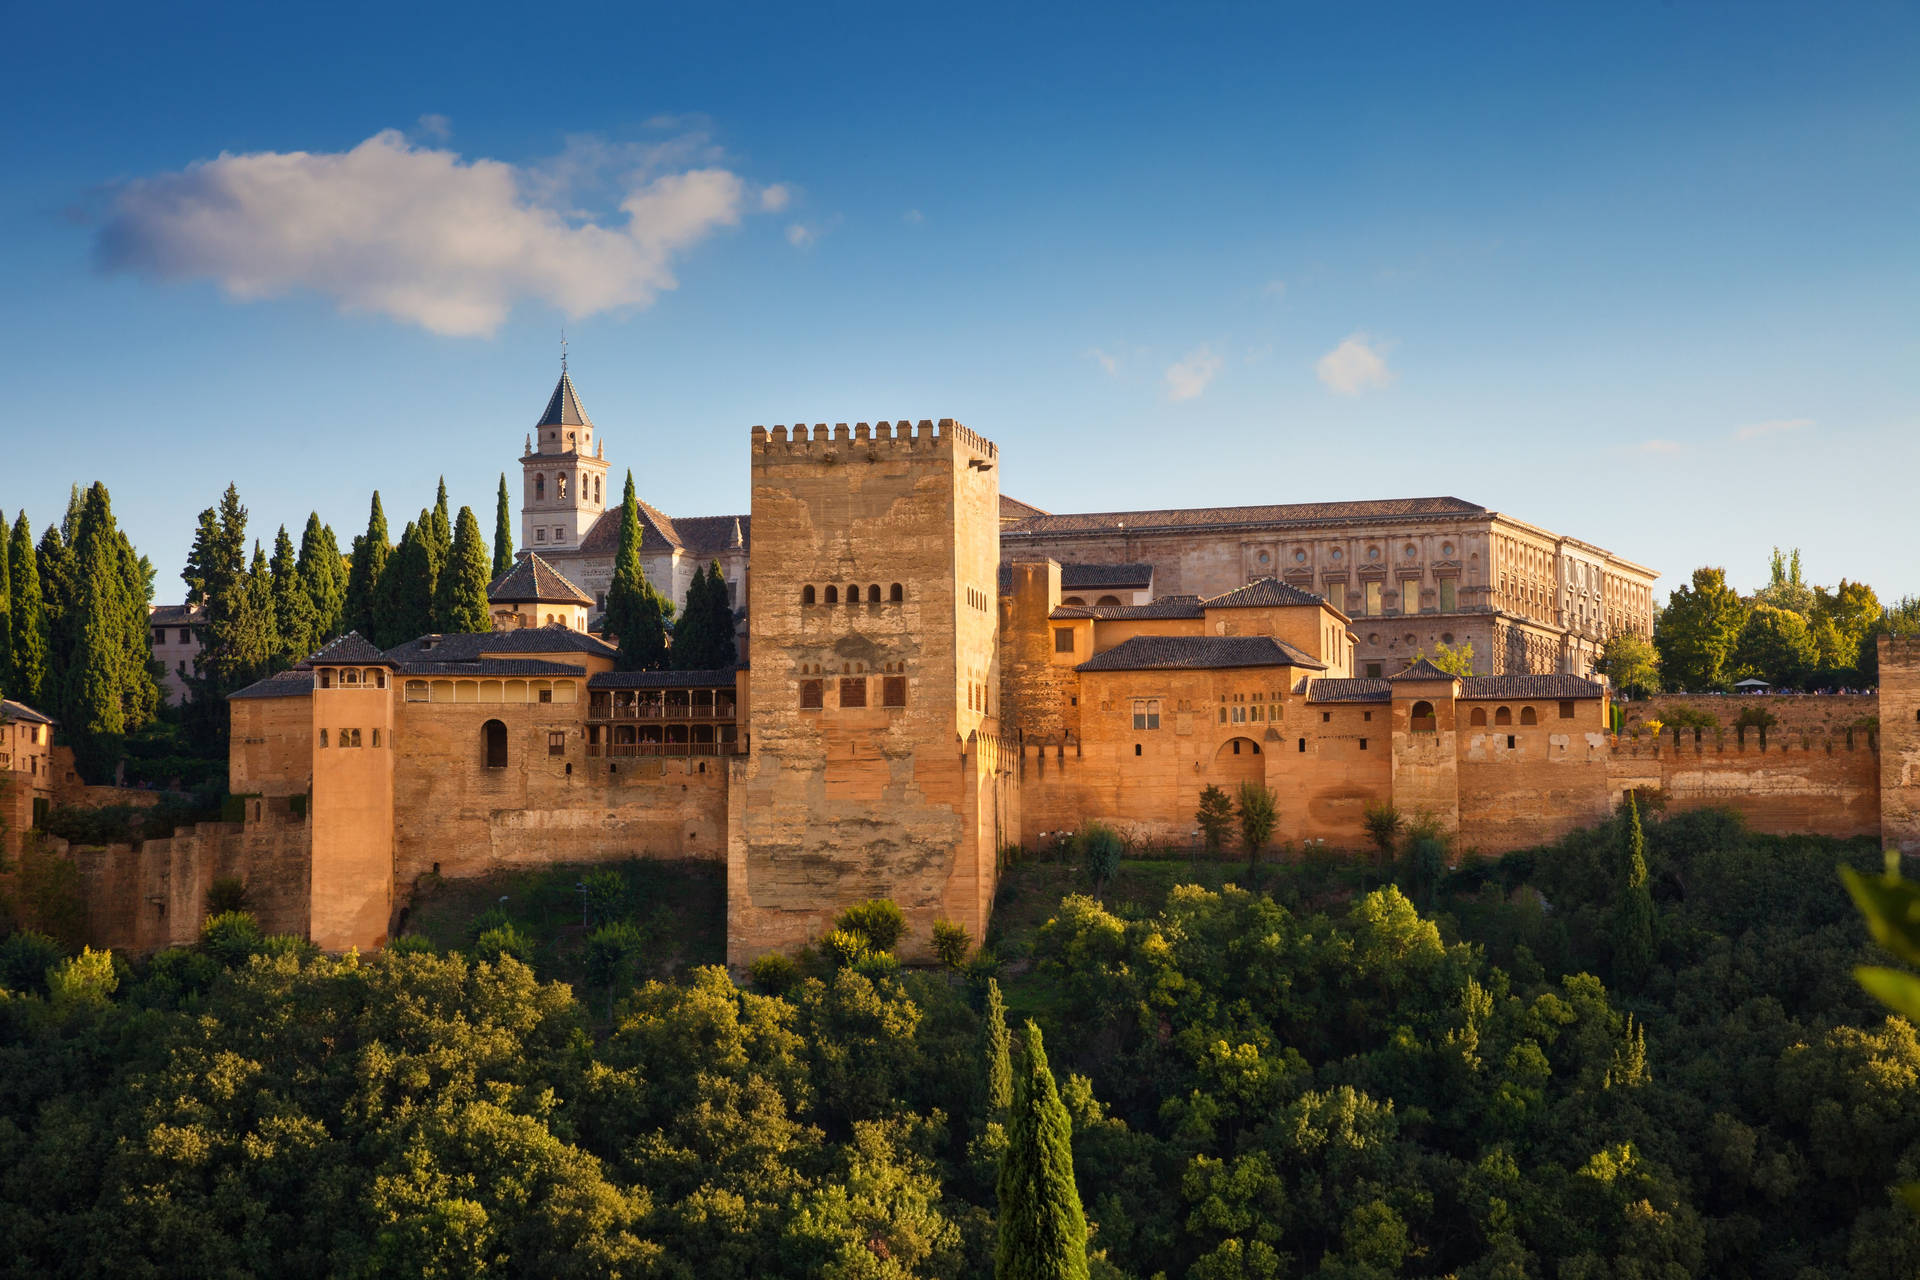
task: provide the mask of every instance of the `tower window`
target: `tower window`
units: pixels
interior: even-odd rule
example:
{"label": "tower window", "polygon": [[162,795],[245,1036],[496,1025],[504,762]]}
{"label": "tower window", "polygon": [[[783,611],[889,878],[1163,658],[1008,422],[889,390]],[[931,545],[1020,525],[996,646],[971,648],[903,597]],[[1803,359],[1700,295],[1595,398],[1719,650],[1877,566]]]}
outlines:
{"label": "tower window", "polygon": [[596,505],[603,503],[602,492],[602,482],[599,477],[595,477],[593,484],[593,499]]}
{"label": "tower window", "polygon": [[839,705],[843,708],[863,708],[867,706],[867,681],[862,677],[846,677],[839,680]]}
{"label": "tower window", "polygon": [[801,603],[804,605],[812,605],[816,603],[816,592],[815,587],[810,584],[804,586],[801,595]]}
{"label": "tower window", "polygon": [[563,756],[565,752],[565,739],[566,735],[564,731],[549,731],[548,738],[549,756]]}
{"label": "tower window", "polygon": [[1137,758],[1142,755],[1142,748],[1141,744],[1137,743],[1134,746],[1134,754]]}
{"label": "tower window", "polygon": [[883,707],[905,707],[907,703],[907,679],[903,676],[888,676],[883,678]]}
{"label": "tower window", "polygon": [[821,709],[823,705],[823,681],[818,679],[808,679],[800,681],[799,694],[799,705],[801,709]]}
{"label": "tower window", "polygon": [[565,500],[567,496],[568,478],[564,472],[556,475],[555,485],[556,489],[556,499]]}
{"label": "tower window", "polygon": [[534,477],[534,496],[536,501],[544,501],[546,492],[544,474],[536,473]]}
{"label": "tower window", "polygon": [[1157,730],[1160,726],[1160,699],[1134,699],[1132,705],[1133,727],[1136,731]]}
{"label": "tower window", "polygon": [[318,744],[321,749],[326,749],[328,746],[329,739],[327,730],[323,728],[319,730],[319,737]]}
{"label": "tower window", "polygon": [[544,543],[547,538],[547,531],[545,527],[538,527],[535,531],[535,535],[536,541]]}
{"label": "tower window", "polygon": [[881,587],[877,584],[870,584],[867,590],[867,602],[876,604],[881,602]]}
{"label": "tower window", "polygon": [[482,725],[483,758],[485,767],[491,769],[503,769],[507,767],[507,730],[505,724],[497,719],[490,719]]}
{"label": "tower window", "polygon": [[893,583],[890,588],[890,601],[894,603],[900,603],[904,601],[904,592],[903,585],[899,583]]}
{"label": "tower window", "polygon": [[859,603],[860,597],[860,590],[857,584],[850,584],[847,588],[847,604],[855,604]]}
{"label": "tower window", "polygon": [[1054,628],[1054,651],[1057,653],[1072,654],[1075,648],[1073,632],[1071,628]]}

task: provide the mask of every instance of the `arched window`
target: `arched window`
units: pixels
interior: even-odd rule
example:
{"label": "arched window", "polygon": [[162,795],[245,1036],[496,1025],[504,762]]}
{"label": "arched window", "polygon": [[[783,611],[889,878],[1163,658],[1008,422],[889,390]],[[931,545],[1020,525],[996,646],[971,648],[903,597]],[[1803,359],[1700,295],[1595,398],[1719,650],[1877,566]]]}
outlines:
{"label": "arched window", "polygon": [[504,723],[497,719],[490,719],[483,724],[482,733],[485,767],[491,769],[503,769],[507,767],[507,729]]}
{"label": "arched window", "polygon": [[1411,731],[1417,733],[1437,733],[1437,720],[1433,703],[1422,700],[1414,703],[1411,708],[1410,727]]}
{"label": "arched window", "polygon": [[569,431],[566,438],[568,450],[571,452],[577,451],[577,433]]}
{"label": "arched window", "polygon": [[1070,596],[1063,599],[1062,604],[1070,606],[1084,606],[1085,602],[1083,598],[1076,596]]}
{"label": "arched window", "polygon": [[903,602],[904,598],[904,592],[903,585],[899,583],[893,583],[890,588],[890,602],[897,603]]}
{"label": "arched window", "polygon": [[545,479],[543,474],[536,473],[534,477],[534,496],[536,501],[544,501],[545,497]]}
{"label": "arched window", "polygon": [[1470,711],[1470,726],[1484,727],[1487,722],[1485,708],[1475,707]]}
{"label": "arched window", "polygon": [[565,473],[558,473],[556,477],[556,499],[563,500],[567,498],[568,478]]}
{"label": "arched window", "polygon": [[1494,721],[1495,726],[1512,725],[1512,714],[1508,707],[1502,706],[1496,709]]}
{"label": "arched window", "polygon": [[319,747],[323,749],[328,748],[328,731],[323,728],[319,730]]}
{"label": "arched window", "polygon": [[1531,706],[1527,706],[1522,709],[1520,720],[1521,725],[1533,725],[1537,724],[1537,717],[1535,709]]}
{"label": "arched window", "polygon": [[803,605],[812,605],[816,603],[816,592],[815,587],[809,584],[803,587],[801,599]]}
{"label": "arched window", "polygon": [[1111,595],[1103,595],[1097,599],[1096,604],[1100,606],[1119,606],[1121,602],[1118,597]]}
{"label": "arched window", "polygon": [[860,590],[857,584],[849,584],[847,591],[847,603],[852,604],[857,604],[860,599]]}
{"label": "arched window", "polygon": [[593,500],[596,505],[603,503],[602,492],[602,481],[600,477],[595,477],[593,485]]}
{"label": "arched window", "polygon": [[825,588],[824,595],[824,603],[829,604],[837,604],[839,600],[837,587],[833,585],[829,585]]}
{"label": "arched window", "polygon": [[870,584],[867,590],[867,603],[880,603],[882,598],[881,593],[881,587],[877,584]]}

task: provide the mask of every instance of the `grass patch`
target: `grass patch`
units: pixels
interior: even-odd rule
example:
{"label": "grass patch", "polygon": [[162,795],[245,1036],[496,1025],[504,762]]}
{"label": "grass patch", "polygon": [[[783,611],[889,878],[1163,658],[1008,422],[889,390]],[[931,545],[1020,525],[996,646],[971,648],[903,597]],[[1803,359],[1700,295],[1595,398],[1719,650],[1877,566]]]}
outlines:
{"label": "grass patch", "polygon": [[641,977],[675,977],[693,967],[725,962],[725,867],[713,862],[636,860],[557,865],[501,871],[482,877],[452,880],[424,877],[417,887],[404,931],[426,937],[442,950],[467,950],[472,940],[472,925],[484,913],[497,907],[535,943],[534,969],[542,978],[566,981],[583,990],[586,982],[580,881],[589,873],[612,872],[625,880],[630,908],[627,917],[647,938]]}

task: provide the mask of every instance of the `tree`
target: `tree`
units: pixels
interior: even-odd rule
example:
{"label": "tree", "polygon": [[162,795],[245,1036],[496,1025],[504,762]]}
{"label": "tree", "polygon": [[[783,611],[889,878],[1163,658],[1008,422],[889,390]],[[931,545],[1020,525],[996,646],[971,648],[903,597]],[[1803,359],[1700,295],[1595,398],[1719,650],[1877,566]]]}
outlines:
{"label": "tree", "polygon": [[512,569],[514,561],[514,541],[510,516],[510,500],[505,476],[503,472],[500,477],[496,508],[496,517],[492,553],[492,576],[495,580]]}
{"label": "tree", "polygon": [[407,524],[397,548],[388,560],[377,591],[371,639],[378,647],[389,648],[433,631],[435,571],[430,544],[432,513],[423,509],[419,520]]}
{"label": "tree", "polygon": [[1769,583],[1754,593],[1753,601],[1807,617],[1812,615],[1816,605],[1817,591],[1806,584],[1803,577],[1800,551],[1797,547],[1785,555],[1776,545],[1771,553]]}
{"label": "tree", "polygon": [[965,964],[972,947],[972,939],[964,924],[941,918],[935,920],[932,932],[932,944],[935,957],[943,967],[951,973],[959,971]]}
{"label": "tree", "polygon": [[1005,1017],[1004,1001],[996,979],[989,978],[987,986],[987,1007],[982,1029],[986,1063],[986,1103],[989,1119],[1004,1121],[1013,1104],[1013,1082],[1011,1060],[1011,1040]]}
{"label": "tree", "polygon": [[1277,796],[1273,790],[1256,781],[1246,780],[1238,786],[1236,814],[1243,849],[1248,855],[1250,869],[1257,865],[1260,855],[1277,825]]}
{"label": "tree", "polygon": [[300,572],[294,546],[283,524],[277,531],[269,574],[276,639],[274,666],[290,666],[316,649],[320,638],[314,601]]}
{"label": "tree", "polygon": [[639,557],[643,535],[631,471],[627,474],[622,507],[620,540],[602,628],[613,635],[619,647],[618,668],[622,670],[663,670],[668,656],[665,625],[668,611],[645,574]]}
{"label": "tree", "polygon": [[13,527],[9,543],[11,623],[8,694],[36,707],[46,706],[44,683],[47,671],[48,630],[31,529],[25,511],[21,510]]}
{"label": "tree", "polygon": [[1391,859],[1399,836],[1406,824],[1403,815],[1391,804],[1369,804],[1363,812],[1363,824],[1380,857],[1383,862]]}
{"label": "tree", "polygon": [[142,565],[114,521],[107,489],[97,482],[87,489],[75,524],[77,539],[71,554],[71,594],[62,632],[70,646],[60,667],[64,684],[56,696],[64,726],[84,775],[96,778],[108,776],[119,762],[123,735],[147,724],[159,702],[146,618],[147,581]]}
{"label": "tree", "polygon": [[1837,640],[1836,652],[1840,660],[1829,664],[1823,655],[1822,666],[1853,667],[1859,665],[1862,644],[1870,641],[1884,610],[1876,594],[1870,586],[1843,578],[1832,591],[1819,587],[1813,589],[1812,619],[1816,627],[1823,622],[1830,625]]}
{"label": "tree", "polygon": [[308,599],[310,615],[308,639],[310,652],[342,632],[342,620],[345,608],[348,571],[333,530],[319,520],[317,513],[310,513],[300,543],[296,566],[301,587]]}
{"label": "tree", "polygon": [[1614,981],[1631,989],[1642,984],[1654,964],[1654,909],[1649,886],[1644,834],[1633,793],[1628,791],[1620,821],[1616,891],[1611,934]]}
{"label": "tree", "polygon": [[1024,1060],[998,1180],[998,1238],[995,1261],[995,1280],[1085,1280],[1089,1273],[1086,1252],[1087,1230],[1073,1173],[1071,1121],[1048,1066],[1039,1028],[1030,1020],[1024,1026]]}
{"label": "tree", "polygon": [[1463,678],[1474,675],[1474,657],[1472,643],[1468,641],[1454,648],[1441,641],[1436,644],[1433,654],[1429,656],[1423,651],[1417,652],[1413,660],[1416,664],[1424,658],[1445,673]]}
{"label": "tree", "polygon": [[9,539],[5,535],[4,519],[0,519],[0,693],[13,688],[11,665],[11,583]]}
{"label": "tree", "polygon": [[1224,790],[1210,783],[1202,790],[1195,819],[1202,836],[1205,849],[1211,855],[1216,856],[1223,850],[1234,823],[1233,803]]}
{"label": "tree", "polygon": [[1658,689],[1660,680],[1659,659],[1654,647],[1645,636],[1633,631],[1618,631],[1606,641],[1593,669],[1608,679],[1616,689],[1631,697],[1644,697]]}
{"label": "tree", "polygon": [[444,477],[440,477],[438,484],[435,505],[431,510],[430,519],[422,524],[428,535],[428,546],[437,575],[450,558],[452,545],[452,520]]}
{"label": "tree", "polygon": [[1757,677],[1776,685],[1795,686],[1818,664],[1818,653],[1805,617],[1761,602],[1752,608],[1740,633],[1731,662],[1731,671],[1740,678]]}
{"label": "tree", "polygon": [[490,567],[483,535],[473,512],[464,505],[460,510],[448,564],[439,575],[434,612],[443,632],[486,632],[492,628],[487,593]]}
{"label": "tree", "polygon": [[733,611],[728,597],[726,582],[718,561],[714,559],[706,570],[695,574],[689,584],[685,608],[674,630],[672,656],[675,670],[731,670],[738,660]]}
{"label": "tree", "polygon": [[679,620],[673,630],[672,645],[669,655],[671,667],[676,670],[704,670],[710,646],[708,631],[710,615],[706,607],[707,579],[704,572],[696,572],[691,576]]}
{"label": "tree", "polygon": [[1074,838],[1076,850],[1091,881],[1096,902],[1101,898],[1105,885],[1120,868],[1124,846],[1121,836],[1104,822],[1090,821],[1082,825]]}
{"label": "tree", "polygon": [[371,639],[375,631],[375,613],[380,584],[385,575],[388,561],[392,553],[387,523],[377,489],[372,496],[370,515],[366,532],[354,539],[343,607],[342,631],[355,631]]}
{"label": "tree", "polygon": [[1701,691],[1723,688],[1728,682],[1729,665],[1746,616],[1746,606],[1726,583],[1724,568],[1703,567],[1694,570],[1690,584],[1677,588],[1655,622],[1654,643],[1668,688]]}
{"label": "tree", "polygon": [[217,510],[201,513],[202,539],[196,539],[196,560],[189,560],[189,586],[198,589],[207,617],[204,645],[196,660],[194,708],[203,728],[225,743],[227,728],[225,696],[265,675],[272,652],[270,592],[256,590],[245,558],[247,513],[234,486],[228,485]]}
{"label": "tree", "polygon": [[860,935],[871,951],[888,952],[894,949],[906,930],[906,918],[900,907],[890,899],[880,898],[858,903],[842,911],[835,921],[836,928]]}
{"label": "tree", "polygon": [[[49,525],[34,551],[43,605],[42,613],[47,639],[44,671],[40,684],[43,709],[62,721],[67,718],[63,700],[69,690],[68,667],[75,645],[74,627],[76,620],[73,551],[57,525]],[[69,523],[77,525],[77,513]]]}

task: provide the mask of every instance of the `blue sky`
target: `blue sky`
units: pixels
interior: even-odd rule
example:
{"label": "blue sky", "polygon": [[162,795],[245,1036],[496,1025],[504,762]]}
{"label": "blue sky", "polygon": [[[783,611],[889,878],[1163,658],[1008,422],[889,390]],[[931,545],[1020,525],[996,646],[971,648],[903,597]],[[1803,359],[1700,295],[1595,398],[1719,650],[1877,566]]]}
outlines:
{"label": "blue sky", "polygon": [[550,392],[564,324],[577,383],[615,465],[677,515],[746,510],[750,425],[954,416],[1000,443],[1005,491],[1054,511],[1457,494],[1661,568],[1664,592],[1698,563],[1725,564],[1743,589],[1760,584],[1772,544],[1802,546],[1812,579],[1866,578],[1887,597],[1920,592],[1920,73],[1920,7],[1904,5],[946,7],[695,6],[186,8],[82,5],[9,8],[0,139],[0,378],[8,407],[0,502],[43,525],[61,512],[69,482],[102,479],[171,599],[196,512],[236,481],[263,539],[316,509],[348,540],[378,486],[395,527],[431,499],[436,476],[489,521],[495,485]]}

